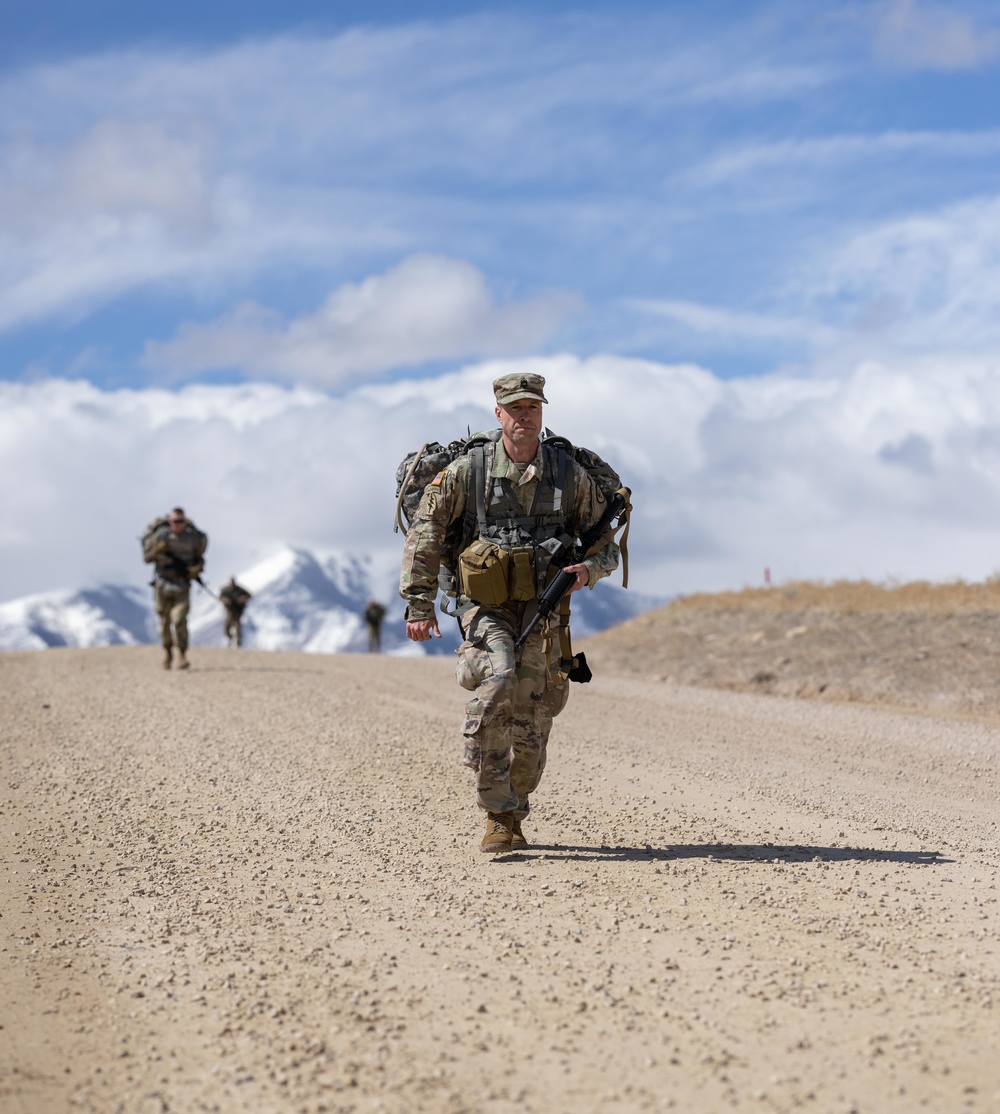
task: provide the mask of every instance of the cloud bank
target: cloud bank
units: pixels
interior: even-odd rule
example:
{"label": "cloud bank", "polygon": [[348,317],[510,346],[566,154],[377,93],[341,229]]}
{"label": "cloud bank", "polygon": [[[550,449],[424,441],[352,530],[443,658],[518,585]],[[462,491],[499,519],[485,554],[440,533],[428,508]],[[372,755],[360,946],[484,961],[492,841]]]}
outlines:
{"label": "cloud bank", "polygon": [[210,535],[209,578],[215,583],[289,542],[313,549],[371,553],[390,585],[402,540],[392,533],[395,467],[404,454],[426,439],[449,440],[467,430],[492,427],[490,381],[505,371],[531,369],[548,377],[548,425],[613,460],[635,493],[636,518],[631,541],[633,586],[657,594],[758,584],[766,565],[775,577],[983,577],[1000,565],[1000,378],[996,360],[969,356],[898,363],[863,362],[837,380],[779,375],[727,382],[694,365],[666,365],[607,356],[585,360],[565,356],[481,363],[431,378],[359,387],[336,397],[306,388],[189,386],[179,391],[102,391],[85,382],[0,384],[0,496],[7,511],[0,528],[6,597],[101,579],[143,582],[137,538],[148,519],[179,502]]}
{"label": "cloud bank", "polygon": [[[489,383],[497,372],[532,367],[551,378],[551,426],[612,458],[636,491],[634,583],[650,594],[755,583],[766,564],[779,576],[983,576],[994,568],[997,470],[1000,234],[994,26],[988,6],[889,0],[824,8],[763,2],[734,15],[678,6],[533,17],[488,15],[243,41],[228,47],[123,50],[0,73],[0,375],[16,380],[0,387],[0,548],[8,596],[103,578],[143,580],[134,539],[149,518],[179,501],[211,532],[210,568],[223,578],[285,544],[371,552],[389,577],[400,543],[390,532],[395,463],[416,444],[492,424]],[[121,390],[112,386],[240,377],[246,386]],[[107,386],[39,377],[83,370]]]}
{"label": "cloud bank", "polygon": [[318,311],[286,323],[274,312],[249,303],[210,324],[184,326],[172,342],[147,344],[146,363],[153,369],[184,377],[218,369],[236,368],[253,377],[275,378],[334,387],[350,376],[460,357],[506,355],[530,351],[543,341],[568,314],[580,308],[579,299],[569,294],[555,293],[505,305],[496,304],[481,273],[469,264],[441,257],[420,255],[408,258],[385,273],[335,289]]}

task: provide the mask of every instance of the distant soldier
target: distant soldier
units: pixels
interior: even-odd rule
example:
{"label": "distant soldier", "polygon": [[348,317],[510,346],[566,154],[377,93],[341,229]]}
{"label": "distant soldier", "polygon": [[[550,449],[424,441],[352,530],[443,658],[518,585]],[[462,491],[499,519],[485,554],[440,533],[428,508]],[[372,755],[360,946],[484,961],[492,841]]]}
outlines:
{"label": "distant soldier", "polygon": [[155,566],[154,586],[154,606],[160,619],[161,639],[164,651],[163,667],[170,670],[174,645],[178,652],[178,669],[187,669],[189,665],[187,658],[188,638],[187,617],[190,606],[190,580],[200,580],[208,538],[187,517],[181,507],[175,507],[168,516],[156,519],[147,527],[142,539],[144,561]]}
{"label": "distant soldier", "polygon": [[369,599],[364,613],[364,617],[368,631],[368,652],[380,652],[381,644],[381,627],[385,614],[385,607],[373,599]]}
{"label": "distant soldier", "polygon": [[237,583],[233,575],[219,593],[219,598],[225,608],[225,619],[224,630],[229,646],[242,647],[242,640],[241,622],[243,612],[252,595],[249,591]]}

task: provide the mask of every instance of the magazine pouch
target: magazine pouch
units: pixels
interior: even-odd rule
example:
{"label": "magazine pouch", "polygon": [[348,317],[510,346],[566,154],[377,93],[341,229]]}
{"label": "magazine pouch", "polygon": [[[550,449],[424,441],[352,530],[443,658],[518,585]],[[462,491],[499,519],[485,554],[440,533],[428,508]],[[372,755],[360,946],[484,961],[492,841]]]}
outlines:
{"label": "magazine pouch", "polygon": [[525,602],[533,599],[537,596],[536,589],[534,562],[534,546],[513,548],[510,552],[510,567],[509,571],[510,599],[516,602]]}

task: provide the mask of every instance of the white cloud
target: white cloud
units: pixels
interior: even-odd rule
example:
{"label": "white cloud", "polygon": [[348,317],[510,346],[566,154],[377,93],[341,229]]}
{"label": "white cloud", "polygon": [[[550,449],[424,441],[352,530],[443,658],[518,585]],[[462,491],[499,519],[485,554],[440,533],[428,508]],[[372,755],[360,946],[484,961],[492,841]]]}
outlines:
{"label": "white cloud", "polygon": [[65,146],[16,138],[6,153],[4,173],[0,181],[0,234],[23,240],[54,220],[73,218],[83,220],[126,218],[132,212],[158,219],[183,235],[201,232],[211,223],[209,183],[216,144],[211,130],[193,120],[179,123],[161,118],[135,119],[105,117],[94,122]]}
{"label": "white cloud", "polygon": [[811,346],[834,343],[839,333],[815,320],[772,316],[760,313],[742,312],[679,300],[647,300],[637,299],[627,303],[638,310],[670,320],[690,330],[710,335],[721,344],[737,344],[747,340],[758,342],[786,344],[806,342]]}
{"label": "white cloud", "polygon": [[876,134],[844,134],[814,138],[797,138],[771,142],[744,143],[715,152],[702,164],[692,167],[687,175],[694,187],[739,183],[745,187],[752,183],[759,189],[773,189],[776,176],[826,175],[837,172],[858,173],[859,168],[869,172],[873,161],[897,164],[907,157],[928,159],[936,166],[947,165],[953,170],[955,160],[994,158],[1000,145],[1000,131],[989,129],[980,131],[889,131]]}
{"label": "white cloud", "polygon": [[465,262],[420,254],[407,259],[385,273],[335,289],[318,311],[285,323],[279,315],[252,304],[244,305],[225,317],[205,325],[183,325],[174,340],[147,345],[146,365],[176,375],[192,375],[207,370],[237,368],[250,375],[336,386],[349,376],[461,357],[517,354],[531,349],[543,341],[567,315],[580,307],[578,298],[558,292],[500,306],[495,302],[480,271]]}
{"label": "white cloud", "polygon": [[153,279],[162,279],[189,271],[215,233],[214,135],[197,122],[180,124],[159,119],[138,120],[103,118],[88,126],[67,145],[45,144],[26,139],[14,140],[0,160],[0,329],[52,315],[85,310]]}
{"label": "white cloud", "polygon": [[404,454],[426,439],[442,440],[492,425],[490,381],[502,372],[530,368],[548,376],[548,425],[614,461],[635,493],[636,517],[631,539],[633,584],[638,590],[661,593],[756,583],[765,564],[778,576],[983,577],[1000,563],[1000,369],[995,359],[944,354],[905,361],[860,363],[835,378],[775,376],[726,382],[695,366],[668,366],[612,356],[493,361],[437,377],[361,387],[340,396],[264,385],[105,392],[79,381],[0,385],[0,547],[7,597],[104,578],[143,581],[137,536],[150,518],[178,502],[210,533],[209,580],[213,583],[287,543],[370,553],[379,568],[392,569],[402,542],[392,531],[395,467]]}
{"label": "white cloud", "polygon": [[707,338],[717,350],[745,348],[772,353],[801,352],[821,370],[839,372],[844,366],[874,357],[892,359],[894,354],[949,350],[982,353],[986,358],[1000,350],[1000,320],[995,309],[1000,303],[1000,198],[986,197],[878,224],[831,243],[794,270],[782,286],[758,293],[764,309],[740,310],[675,299],[631,299],[622,304],[678,329]]}
{"label": "white cloud", "polygon": [[[817,69],[761,56],[749,27],[708,35],[665,13],[630,19],[481,17],[352,30],[336,35],[250,41],[215,51],[134,49],[9,72],[0,84],[0,328],[88,312],[132,291],[152,288],[190,294],[248,288],[272,267],[336,274],[335,282],[415,252],[430,251],[483,260],[544,235],[560,237],[555,253],[582,252],[575,229],[607,227],[609,236],[652,234],[635,228],[634,211],[624,215],[616,168],[635,164],[635,137],[642,139],[641,178],[626,171],[631,194],[650,191],[659,214],[661,168],[672,164],[657,121],[668,121],[679,106],[756,103],[792,97],[829,79]],[[596,178],[606,186],[575,193]],[[643,140],[655,128],[656,146]]]}
{"label": "white cloud", "polygon": [[818,302],[845,303],[856,307],[857,330],[869,340],[911,349],[949,347],[988,351],[1000,348],[1000,321],[995,310],[1000,301],[1000,198],[988,197],[884,224],[855,236],[834,253],[822,284],[808,292]]}
{"label": "white cloud", "polygon": [[1000,56],[1000,29],[977,27],[972,19],[951,6],[914,0],[890,0],[882,5],[876,38],[876,50],[879,57],[895,66],[908,69],[961,70],[977,69],[993,62]]}

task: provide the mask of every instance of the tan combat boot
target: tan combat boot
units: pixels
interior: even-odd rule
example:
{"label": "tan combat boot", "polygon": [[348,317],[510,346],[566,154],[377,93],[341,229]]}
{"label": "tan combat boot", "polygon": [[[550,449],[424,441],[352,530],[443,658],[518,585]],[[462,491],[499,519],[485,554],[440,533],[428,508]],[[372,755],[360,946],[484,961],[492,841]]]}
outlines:
{"label": "tan combat boot", "polygon": [[499,813],[487,812],[486,833],[480,845],[481,851],[491,853],[504,853],[511,851],[512,831],[514,821],[512,812]]}
{"label": "tan combat boot", "polygon": [[512,827],[511,850],[516,851],[526,850],[529,846],[521,828],[521,822],[518,818],[514,817]]}
{"label": "tan combat boot", "polygon": [[183,650],[178,650],[178,669],[185,670],[189,668],[190,664],[186,657],[186,652]]}
{"label": "tan combat boot", "polygon": [[170,647],[164,647],[163,669],[170,670],[172,663],[172,651]]}

